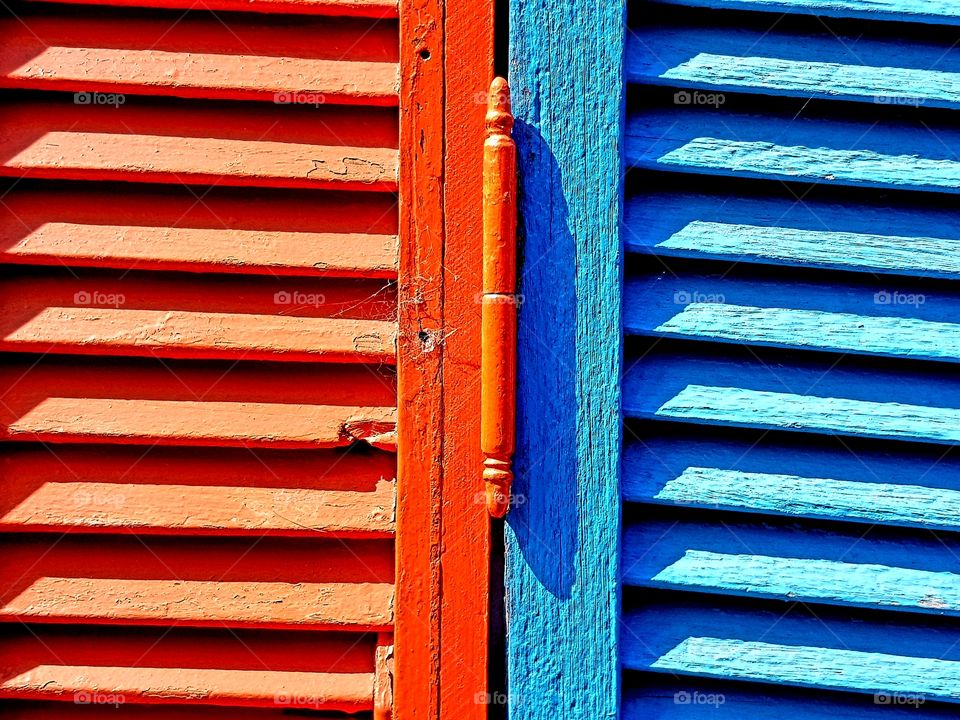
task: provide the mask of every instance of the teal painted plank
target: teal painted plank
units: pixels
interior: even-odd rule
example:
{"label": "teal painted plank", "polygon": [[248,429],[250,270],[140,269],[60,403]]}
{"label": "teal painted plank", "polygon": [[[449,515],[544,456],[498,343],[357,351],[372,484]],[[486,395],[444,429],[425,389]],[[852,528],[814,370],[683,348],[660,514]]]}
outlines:
{"label": "teal painted plank", "polygon": [[954,615],[960,614],[960,575],[948,572],[931,572],[872,564],[858,564],[816,559],[775,557],[745,554],[726,554],[689,549],[683,557],[654,576],[651,581],[656,585],[710,591],[754,595],[810,602],[820,602],[874,608],[891,608]]}
{"label": "teal painted plank", "polygon": [[622,143],[624,116],[623,56],[626,0],[576,5],[555,0],[510,2],[510,79],[513,93],[519,166],[519,237],[523,238],[519,290],[527,300],[519,307],[517,439],[515,497],[524,499],[513,506],[506,520],[506,574],[508,710],[511,720],[617,720],[620,700],[619,631],[620,502],[619,475],[622,425],[619,382],[622,350],[620,224],[623,198]]}
{"label": "teal painted plank", "polygon": [[649,334],[783,347],[805,348],[873,355],[910,357],[960,362],[960,325],[909,318],[883,317],[781,308],[763,308],[707,302],[688,304],[668,320],[654,327],[632,326],[631,331],[640,330]]}
{"label": "teal painted plank", "polygon": [[726,92],[753,93],[779,96],[846,100],[872,103],[955,108],[960,107],[960,53],[950,42],[915,36],[908,41],[865,31],[852,35],[835,35],[822,26],[798,34],[765,24],[719,24],[712,18],[698,25],[698,17],[634,27],[628,39],[624,65],[628,82]]}
{"label": "teal painted plank", "polygon": [[855,186],[921,190],[960,193],[960,161],[951,148],[960,145],[960,129],[942,122],[898,119],[881,106],[867,119],[835,105],[806,109],[801,102],[792,113],[777,109],[760,115],[698,107],[693,109],[673,105],[673,95],[664,95],[673,107],[657,107],[631,114],[627,125],[626,156],[633,167],[692,173]]}
{"label": "teal painted plank", "polygon": [[[845,232],[750,225],[739,223],[692,221],[666,239],[652,245],[653,252],[683,256],[773,263],[921,276],[960,277],[960,241],[955,239]],[[641,249],[634,244],[630,249]]]}
{"label": "teal painted plank", "polygon": [[925,700],[960,701],[960,662],[877,653],[732,640],[712,637],[687,638],[652,665],[658,670],[702,676],[732,678],[769,683],[780,683],[805,687],[872,693],[901,693],[912,694]]}
{"label": "teal painted plank", "polygon": [[842,150],[819,147],[789,146],[766,142],[748,142],[708,137],[697,137],[659,156],[642,155],[636,165],[643,167],[669,167],[694,172],[729,174],[746,177],[875,186],[880,187],[933,190],[960,194],[960,162],[952,159],[932,159],[908,155],[890,155],[869,150]]}
{"label": "teal painted plank", "polygon": [[828,17],[855,18],[895,21],[910,21],[931,24],[960,25],[960,7],[952,0],[649,0],[655,3],[680,6],[768,12],[775,13],[795,13],[814,14]]}
{"label": "teal painted plank", "polygon": [[730,387],[715,387],[690,384],[659,407],[654,416],[689,422],[716,423],[736,426],[819,432],[833,432],[879,438],[915,440],[950,444],[960,442],[960,409],[922,406],[893,402],[868,402],[846,398],[807,396],[789,393],[762,391]]}
{"label": "teal painted plank", "polygon": [[825,519],[833,521],[856,521],[956,531],[960,529],[960,492],[955,490],[879,482],[861,482],[768,473],[754,473],[710,467],[688,467],[681,474],[658,487],[648,487],[644,497],[633,496],[634,500],[642,499],[649,502]]}

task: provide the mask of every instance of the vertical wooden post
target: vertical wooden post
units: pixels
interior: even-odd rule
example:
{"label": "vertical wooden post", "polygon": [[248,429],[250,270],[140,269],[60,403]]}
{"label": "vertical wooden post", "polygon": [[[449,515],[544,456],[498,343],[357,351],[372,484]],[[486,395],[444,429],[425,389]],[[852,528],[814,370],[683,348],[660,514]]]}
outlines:
{"label": "vertical wooden post", "polygon": [[483,253],[482,346],[481,448],[484,454],[483,478],[485,482],[487,508],[492,517],[503,518],[509,509],[511,484],[513,479],[512,460],[515,444],[516,332],[517,317],[515,288],[516,284],[516,150],[511,135],[513,123],[508,82],[498,77],[491,83],[486,120],[487,137],[484,146],[483,205]]}
{"label": "vertical wooden post", "polygon": [[506,582],[509,648],[508,665],[510,720],[614,720],[620,716],[619,632],[621,499],[619,485],[622,430],[620,384],[622,357],[620,222],[623,192],[621,152],[624,120],[623,64],[626,0],[574,4],[565,0],[526,0],[510,3],[510,73],[518,159],[518,234],[523,250],[518,289],[523,298],[518,325],[517,444],[513,507],[508,517]]}

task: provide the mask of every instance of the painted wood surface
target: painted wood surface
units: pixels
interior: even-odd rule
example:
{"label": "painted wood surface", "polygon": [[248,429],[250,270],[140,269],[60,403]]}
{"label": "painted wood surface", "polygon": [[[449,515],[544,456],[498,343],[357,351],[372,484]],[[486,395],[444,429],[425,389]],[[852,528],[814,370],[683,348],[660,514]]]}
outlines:
{"label": "painted wood surface", "polygon": [[647,84],[772,95],[858,101],[880,105],[905,103],[956,109],[960,104],[960,54],[955,54],[949,43],[926,42],[921,38],[906,43],[875,35],[844,36],[822,27],[817,31],[792,32],[769,28],[769,24],[741,27],[715,22],[692,25],[681,22],[644,25],[629,34],[626,48],[625,69],[627,81]]}
{"label": "painted wood surface", "polygon": [[850,191],[845,188],[831,195],[826,187],[812,190],[800,204],[780,186],[760,188],[753,185],[730,190],[708,189],[699,192],[686,189],[660,189],[631,197],[625,207],[624,240],[629,251],[667,257],[682,257],[841,270],[936,278],[956,278],[960,268],[955,259],[960,248],[960,225],[948,206],[935,201],[920,202],[894,197],[877,198],[861,194],[852,202],[844,202]]}
{"label": "painted wood surface", "polygon": [[[215,11],[245,11],[267,13],[284,13],[308,15],[348,16],[357,17],[386,18],[396,17],[398,12],[398,0],[64,0],[72,4],[100,6],[172,8],[188,10],[193,9]],[[43,3],[49,0],[35,0]]]}
{"label": "painted wood surface", "polygon": [[281,536],[357,538],[391,538],[394,530],[396,458],[389,451],[362,455],[337,451],[279,451],[175,449],[155,447],[146,452],[135,446],[104,451],[101,446],[60,447],[56,456],[37,446],[8,449],[0,461],[6,481],[0,491],[0,527],[9,532],[98,532],[135,531],[138,535]]}
{"label": "painted wood surface", "polygon": [[180,271],[194,273],[226,273],[395,279],[397,266],[397,221],[392,196],[379,194],[313,193],[308,191],[208,188],[202,204],[186,189],[149,190],[129,184],[106,192],[80,185],[64,186],[52,204],[42,186],[23,181],[8,191],[0,211],[0,257],[7,264]]}
{"label": "painted wood surface", "polygon": [[623,117],[622,65],[625,5],[620,1],[575,8],[562,3],[543,1],[511,5],[510,83],[513,91],[520,178],[519,196],[521,259],[519,336],[518,421],[515,496],[525,498],[512,509],[507,520],[507,609],[509,640],[508,670],[510,714],[515,720],[542,718],[617,718],[620,698],[619,637],[619,462],[621,427],[617,381],[621,366],[620,315],[621,250],[618,230],[622,205],[621,144]]}
{"label": "painted wood surface", "polygon": [[494,5],[493,0],[447,3],[444,21],[445,106],[444,178],[443,203],[445,242],[443,261],[445,339],[443,373],[445,398],[443,412],[444,431],[442,492],[444,518],[441,529],[443,571],[442,575],[439,716],[467,720],[485,720],[497,711],[496,697],[491,695],[490,665],[503,662],[502,628],[492,616],[497,606],[502,606],[502,579],[496,588],[491,568],[503,563],[495,557],[486,562],[494,546],[493,529],[481,497],[479,484],[472,481],[481,462],[479,413],[481,391],[477,376],[481,352],[481,318],[477,297],[482,288],[482,253],[477,239],[482,235],[482,185],[476,181],[483,173],[483,140],[486,93],[493,75]]}
{"label": "painted wood surface", "polygon": [[78,92],[92,102],[92,93],[102,93],[266,101],[282,104],[332,104],[396,105],[397,93],[396,25],[371,26],[371,22],[304,18],[289,19],[284,27],[264,24],[260,18],[233,21],[229,26],[212,16],[187,15],[174,24],[164,20],[144,19],[122,14],[102,18],[60,15],[47,10],[45,14],[0,22],[0,33],[6,39],[0,55],[0,87]]}
{"label": "painted wood surface", "polygon": [[810,14],[830,17],[855,18],[874,20],[905,21],[944,25],[960,25],[960,13],[952,0],[649,0],[654,3],[692,7],[784,13]]}
{"label": "painted wood surface", "polygon": [[626,160],[635,167],[715,175],[813,182],[857,186],[955,193],[960,175],[960,165],[949,148],[960,139],[953,128],[914,121],[878,121],[883,111],[861,120],[833,111],[808,111],[792,122],[790,115],[775,112],[760,114],[681,109],[652,109],[645,113],[631,114],[626,131]]}
{"label": "painted wood surface", "polygon": [[75,694],[122,694],[130,704],[191,705],[274,708],[281,704],[300,709],[356,712],[373,709],[373,641],[342,634],[268,633],[241,630],[165,628],[65,628],[54,626],[39,628],[35,636],[19,624],[10,627],[5,640],[3,662],[8,671],[0,690],[3,699],[57,700],[61,709],[72,708]]}
{"label": "painted wood surface", "polygon": [[389,110],[322,108],[323,121],[304,107],[290,107],[288,120],[277,124],[273,108],[249,107],[231,110],[229,122],[224,122],[223,108],[182,108],[173,113],[145,105],[76,105],[71,100],[6,104],[0,115],[3,132],[0,136],[0,176],[69,180],[99,180],[236,185],[243,186],[394,191],[397,180],[396,126]]}
{"label": "painted wood surface", "polygon": [[397,213],[399,34],[396,3],[364,0],[214,0],[207,4],[117,1],[72,4],[22,3],[3,27],[0,129],[2,194],[0,261],[6,264],[1,300],[0,393],[4,398],[0,526],[3,530],[0,715],[97,717],[117,695],[145,715],[214,716],[244,706],[270,717],[285,711],[384,715],[390,709],[388,647],[395,618],[397,429],[398,248],[408,240]]}
{"label": "painted wood surface", "polygon": [[910,693],[927,698],[951,702],[960,701],[957,683],[960,678],[960,662],[877,653],[868,654],[845,650],[827,651],[821,648],[776,645],[771,643],[734,641],[720,638],[706,637],[686,640],[654,664],[657,669],[706,676],[720,675],[762,682],[787,683],[816,688],[862,691],[874,693]]}

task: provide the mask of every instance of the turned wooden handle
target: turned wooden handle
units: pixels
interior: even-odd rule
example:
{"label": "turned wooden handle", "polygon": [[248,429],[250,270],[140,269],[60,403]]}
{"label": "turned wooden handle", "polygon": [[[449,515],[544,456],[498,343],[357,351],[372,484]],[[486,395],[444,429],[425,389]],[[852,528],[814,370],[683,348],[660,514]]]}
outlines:
{"label": "turned wooden handle", "polygon": [[484,148],[483,195],[483,262],[481,390],[481,447],[484,457],[483,477],[486,490],[486,505],[491,516],[502,519],[510,507],[510,490],[513,478],[512,462],[515,446],[516,356],[517,303],[516,288],[516,147],[510,135],[513,126],[508,83],[502,78],[495,78],[490,87]]}

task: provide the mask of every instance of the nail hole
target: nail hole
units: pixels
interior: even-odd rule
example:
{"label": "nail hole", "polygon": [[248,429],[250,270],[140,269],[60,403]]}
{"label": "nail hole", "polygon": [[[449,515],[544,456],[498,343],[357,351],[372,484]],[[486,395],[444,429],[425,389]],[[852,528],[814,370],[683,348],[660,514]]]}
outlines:
{"label": "nail hole", "polygon": [[425,61],[429,60],[431,56],[430,50],[426,49],[422,49],[419,53],[420,58]]}
{"label": "nail hole", "polygon": [[426,331],[421,331],[417,334],[419,339],[422,343],[426,343],[430,338],[430,334]]}

